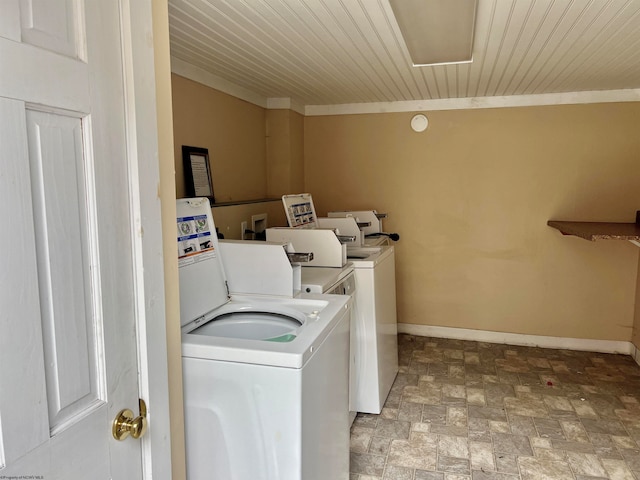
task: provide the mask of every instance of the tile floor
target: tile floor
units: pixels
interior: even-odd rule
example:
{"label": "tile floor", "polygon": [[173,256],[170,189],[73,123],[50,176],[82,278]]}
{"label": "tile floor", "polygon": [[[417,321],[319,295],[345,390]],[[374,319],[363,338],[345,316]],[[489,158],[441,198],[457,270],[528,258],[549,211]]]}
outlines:
{"label": "tile floor", "polygon": [[552,479],[593,480],[602,478],[640,480],[640,368],[630,356],[537,348],[423,337],[401,334],[399,338],[399,356],[400,370],[381,415],[358,414],[351,429],[351,451],[350,480],[411,480]]}

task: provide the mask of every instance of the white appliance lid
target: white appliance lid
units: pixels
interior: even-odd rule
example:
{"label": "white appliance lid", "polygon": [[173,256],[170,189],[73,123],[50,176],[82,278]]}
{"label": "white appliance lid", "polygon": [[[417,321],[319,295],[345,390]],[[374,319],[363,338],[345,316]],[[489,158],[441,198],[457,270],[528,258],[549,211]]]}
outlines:
{"label": "white appliance lid", "polygon": [[218,240],[208,198],[192,198],[190,199],[178,199],[176,204],[177,212],[177,228],[181,327],[226,303],[229,299],[225,275],[220,255]]}
{"label": "white appliance lid", "polygon": [[282,196],[283,203],[289,226],[299,228],[318,228],[316,211],[310,194],[306,193],[301,194],[287,195]]}

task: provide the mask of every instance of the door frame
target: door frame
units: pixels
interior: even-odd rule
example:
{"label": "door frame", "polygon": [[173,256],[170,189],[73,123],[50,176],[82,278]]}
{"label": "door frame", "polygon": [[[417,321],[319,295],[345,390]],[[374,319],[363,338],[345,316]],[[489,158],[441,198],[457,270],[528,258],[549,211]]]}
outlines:
{"label": "door frame", "polygon": [[167,348],[161,202],[159,194],[160,176],[154,57],[152,0],[120,0],[122,41],[127,139],[130,190],[132,207],[131,216],[132,221],[133,271],[135,290],[140,397],[146,400],[148,407],[149,430],[142,440],[143,478],[158,480],[171,480],[171,446]]}

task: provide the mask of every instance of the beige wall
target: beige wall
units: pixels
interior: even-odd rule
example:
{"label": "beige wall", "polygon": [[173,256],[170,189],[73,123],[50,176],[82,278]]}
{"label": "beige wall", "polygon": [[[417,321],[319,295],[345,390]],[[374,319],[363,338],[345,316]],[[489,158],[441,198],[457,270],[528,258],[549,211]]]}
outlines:
{"label": "beige wall", "polygon": [[252,229],[252,215],[267,214],[267,227],[288,225],[281,199],[271,201],[215,207],[212,208],[212,213],[216,226],[226,239],[241,239],[241,231],[240,226],[241,222],[246,221],[249,229]]}
{"label": "beige wall", "polygon": [[269,198],[277,200],[231,205],[216,205],[212,210],[215,223],[221,233],[228,239],[240,239],[240,223],[246,221],[250,229],[252,215],[266,213],[268,217],[268,226],[281,226],[287,224],[280,198],[285,193],[300,193],[303,188],[304,116],[289,110],[268,110],[248,103],[203,85],[174,74],[172,80],[174,135],[175,177],[177,198],[185,197],[184,178],[181,149],[183,145],[207,148],[209,152],[216,204]]}
{"label": "beige wall", "polygon": [[214,191],[216,203],[266,198],[266,153],[265,142],[266,130],[265,109],[225,94],[198,83],[174,74],[172,80],[174,131],[174,147],[176,178],[176,187],[178,198],[185,196],[182,156],[182,145],[208,148]]}
{"label": "beige wall", "polygon": [[266,114],[267,126],[267,136],[266,140],[267,154],[267,192],[269,197],[279,198],[285,194],[302,192],[304,187],[304,116],[290,110],[268,110]]}
{"label": "beige wall", "polygon": [[397,248],[398,322],[528,334],[631,341],[639,250],[628,242],[611,241],[590,242],[573,237],[565,237],[545,224],[550,219],[633,222],[640,199],[640,137],[637,131],[640,103],[466,110],[429,112],[429,130],[418,135],[409,128],[410,113],[306,117],[304,136],[305,158],[305,190],[312,193],[319,215],[335,209],[375,209],[389,214],[384,230],[401,233]]}
{"label": "beige wall", "polygon": [[[626,242],[591,242],[563,236],[545,225],[548,219],[632,222],[640,197],[635,180],[640,172],[640,141],[634,129],[640,109],[639,103],[488,109],[431,112],[429,129],[420,135],[409,129],[410,113],[304,117],[289,110],[265,110],[174,74],[172,81],[177,195],[184,196],[181,144],[209,148],[217,202],[250,200],[304,191],[311,192],[320,215],[331,209],[372,208],[389,213],[385,230],[400,232],[402,239],[397,246],[399,322],[564,337],[630,341],[634,320],[640,325],[640,313],[635,313],[637,248]],[[268,213],[270,226],[285,224],[278,201],[257,204],[213,207],[214,220],[226,238],[240,238],[240,222],[251,222],[251,214]]]}

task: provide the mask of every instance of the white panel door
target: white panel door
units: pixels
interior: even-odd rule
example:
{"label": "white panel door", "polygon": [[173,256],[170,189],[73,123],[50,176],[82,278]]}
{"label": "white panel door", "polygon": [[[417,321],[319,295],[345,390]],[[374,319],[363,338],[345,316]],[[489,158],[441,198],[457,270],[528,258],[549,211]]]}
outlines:
{"label": "white panel door", "polygon": [[125,116],[121,2],[108,0],[2,0],[0,7],[0,253],[0,478],[89,479],[142,479],[141,442],[130,438],[119,443],[111,435],[111,424],[120,408],[138,409],[138,361],[136,347],[136,303],[132,238],[131,199]]}

